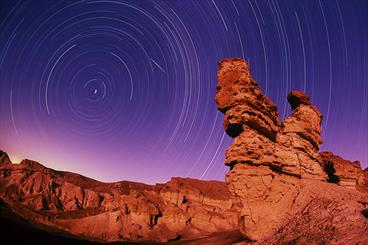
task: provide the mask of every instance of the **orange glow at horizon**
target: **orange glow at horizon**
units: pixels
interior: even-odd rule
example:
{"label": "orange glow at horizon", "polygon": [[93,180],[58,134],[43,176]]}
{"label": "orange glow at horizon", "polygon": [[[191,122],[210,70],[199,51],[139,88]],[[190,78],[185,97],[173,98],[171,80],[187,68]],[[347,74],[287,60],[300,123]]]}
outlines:
{"label": "orange glow at horizon", "polygon": [[20,163],[24,158],[19,157],[15,155],[9,155],[9,157],[11,161],[13,164],[16,163]]}

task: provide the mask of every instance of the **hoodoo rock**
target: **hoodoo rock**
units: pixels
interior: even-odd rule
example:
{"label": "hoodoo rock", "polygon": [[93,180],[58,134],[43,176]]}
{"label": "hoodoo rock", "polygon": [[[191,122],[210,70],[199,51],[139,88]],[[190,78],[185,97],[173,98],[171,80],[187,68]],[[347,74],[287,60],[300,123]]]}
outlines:
{"label": "hoodoo rock", "polygon": [[234,138],[240,135],[246,128],[250,128],[256,131],[272,140],[274,140],[279,129],[280,123],[277,108],[270,99],[264,96],[256,82],[252,78],[247,64],[239,59],[221,61],[218,73],[218,82],[216,100],[219,110],[225,113],[225,131]]}
{"label": "hoodoo rock", "polygon": [[216,100],[219,110],[225,113],[224,120],[225,130],[230,136],[235,138],[226,153],[225,164],[231,166],[231,170],[226,177],[230,192],[244,200],[240,219],[243,233],[251,239],[257,240],[265,236],[270,236],[278,229],[286,214],[290,204],[295,200],[299,187],[298,181],[300,177],[322,180],[326,178],[317,153],[321,142],[319,134],[322,115],[310,102],[308,96],[299,91],[294,91],[289,94],[289,100],[293,107],[293,114],[281,124],[277,108],[271,100],[264,95],[258,85],[251,77],[248,65],[241,59],[227,59],[219,63],[219,67]]}
{"label": "hoodoo rock", "polygon": [[[318,109],[312,104],[309,96],[300,91],[291,91],[287,97],[292,109],[292,114],[281,123],[275,104],[263,94],[256,82],[252,79],[247,62],[240,59],[224,59],[219,63],[216,101],[218,109],[224,113],[224,128],[228,135],[235,139],[225,153],[225,164],[231,167],[226,176],[226,182],[231,193],[242,201],[242,207],[239,220],[242,233],[250,239],[260,241],[266,241],[279,232],[288,225],[292,224],[290,218],[302,211],[306,206],[318,193],[319,188],[312,188],[320,184],[329,186],[327,182],[328,176],[324,170],[324,162],[318,151],[322,142],[321,135],[321,126],[322,116]],[[363,204],[356,203],[356,210],[352,211],[360,223],[354,232],[366,232],[366,221],[359,212],[355,213]],[[335,200],[332,195],[335,191],[331,190],[324,193],[323,198]],[[367,198],[362,193],[354,193],[359,200]],[[337,202],[337,207],[342,203]],[[332,189],[338,187],[333,185]]]}
{"label": "hoodoo rock", "polygon": [[306,105],[311,105],[311,101],[309,96],[304,93],[300,91],[295,91],[297,90],[293,91],[292,91],[288,94],[287,99],[293,110],[300,106],[301,104]]}

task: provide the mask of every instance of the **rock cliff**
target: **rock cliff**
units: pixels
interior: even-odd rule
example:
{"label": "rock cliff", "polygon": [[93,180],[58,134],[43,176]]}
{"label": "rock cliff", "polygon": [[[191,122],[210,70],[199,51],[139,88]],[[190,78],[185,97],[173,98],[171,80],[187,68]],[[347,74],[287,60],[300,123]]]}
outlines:
{"label": "rock cliff", "polygon": [[[289,231],[288,238],[285,237],[286,228],[292,229],[296,228],[301,232],[304,226],[303,214],[314,220],[308,224],[311,228],[303,231],[311,240],[324,237],[323,229],[324,225],[332,227],[331,236],[344,233],[349,227],[353,229],[350,239],[359,239],[367,233],[367,220],[361,213],[368,203],[367,194],[353,190],[342,189],[338,186],[326,183],[331,174],[327,170],[329,164],[336,167],[336,175],[340,180],[340,184],[353,186],[357,182],[358,176],[357,172],[362,171],[359,166],[352,164],[343,168],[337,159],[327,160],[327,154],[318,154],[319,148],[322,142],[321,135],[321,126],[322,116],[318,109],[313,105],[308,95],[300,91],[291,91],[287,97],[293,113],[281,123],[276,105],[262,93],[261,89],[252,78],[248,65],[244,60],[236,59],[226,59],[219,63],[216,101],[218,109],[224,113],[224,128],[228,135],[235,139],[225,153],[225,164],[231,167],[226,176],[226,182],[231,193],[242,201],[243,206],[240,213],[240,229],[244,235],[255,241],[271,241],[276,242],[276,234],[281,234],[279,242],[287,240],[297,241],[296,234]],[[348,222],[336,226],[334,222],[323,222],[322,219],[332,218],[333,215],[347,215],[355,222]],[[318,213],[318,208],[325,205],[327,210],[322,214]],[[341,196],[353,196],[351,203]],[[340,191],[339,195],[334,195],[335,191]],[[330,210],[329,203],[333,206]]]}
{"label": "rock cliff", "polygon": [[49,169],[34,161],[24,160],[18,164],[11,164],[5,152],[0,157],[0,195],[6,204],[12,208],[14,212],[32,222],[65,231],[86,238],[99,241],[124,241],[133,240],[166,241],[197,237],[216,232],[238,230],[238,213],[240,209],[240,202],[235,201],[227,190],[225,183],[216,181],[204,181],[186,178],[173,178],[165,184],[148,185],[139,183],[125,181],[113,183],[103,183],[77,174]]}

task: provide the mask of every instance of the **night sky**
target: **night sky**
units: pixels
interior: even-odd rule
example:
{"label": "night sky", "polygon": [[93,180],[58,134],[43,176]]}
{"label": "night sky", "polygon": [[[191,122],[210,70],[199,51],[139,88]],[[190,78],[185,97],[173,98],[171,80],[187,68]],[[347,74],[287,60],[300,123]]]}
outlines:
{"label": "night sky", "polygon": [[228,168],[224,166],[224,151],[232,141],[223,131],[223,115],[216,111],[215,99],[217,62],[227,57],[242,57],[249,61],[252,74],[263,90],[278,106],[282,119],[291,113],[285,97],[291,89],[306,91],[323,114],[323,144],[321,150],[332,151],[349,160],[360,160],[364,168],[368,165],[368,1],[311,1],[222,0],[166,1],[92,1],[40,1],[0,1],[0,148],[7,151],[15,163],[23,158],[36,160],[51,168],[76,172],[103,181],[131,180],[149,183],[166,181],[173,176],[223,180]]}

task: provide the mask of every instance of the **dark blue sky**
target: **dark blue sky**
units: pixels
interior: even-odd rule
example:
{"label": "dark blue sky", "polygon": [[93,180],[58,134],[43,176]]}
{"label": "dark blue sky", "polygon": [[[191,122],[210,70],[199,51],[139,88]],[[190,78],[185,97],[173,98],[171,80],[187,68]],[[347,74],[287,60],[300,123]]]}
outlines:
{"label": "dark blue sky", "polygon": [[322,150],[330,150],[350,160],[360,160],[366,168],[368,161],[368,1],[252,1],[219,1],[91,1],[0,1],[0,146],[16,161],[25,157],[37,160],[49,167],[77,172],[104,181],[133,180],[151,183],[165,181],[173,176],[223,180],[227,168],[223,165],[224,151],[232,140],[223,133],[222,114],[217,112],[214,100],[216,81],[217,62],[227,57],[243,57],[249,61],[252,74],[263,90],[278,105],[282,119],[291,113],[285,97],[291,89],[305,90],[324,115]]}

